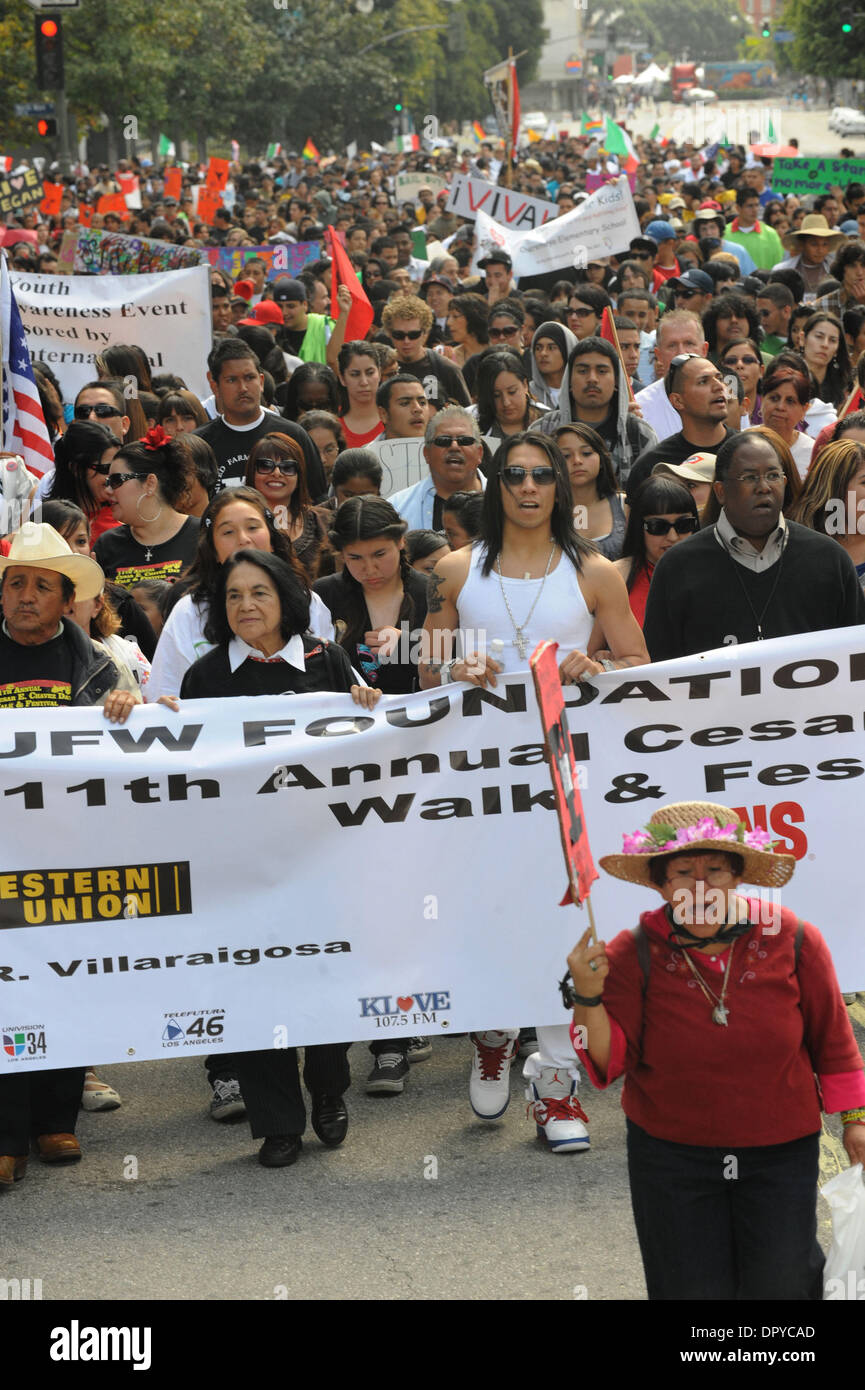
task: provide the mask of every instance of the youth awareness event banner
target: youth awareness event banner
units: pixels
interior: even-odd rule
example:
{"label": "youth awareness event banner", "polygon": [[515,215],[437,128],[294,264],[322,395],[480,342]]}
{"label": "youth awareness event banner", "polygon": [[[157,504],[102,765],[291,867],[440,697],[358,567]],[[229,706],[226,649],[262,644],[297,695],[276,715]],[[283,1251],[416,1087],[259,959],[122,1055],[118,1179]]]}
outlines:
{"label": "youth awareness event banner", "polygon": [[[539,715],[528,672],[502,676],[494,692],[461,685],[382,700],[373,713],[333,694],[185,702],[176,714],[159,705],[136,709],[125,727],[108,725],[99,709],[5,711],[0,726],[0,784],[5,812],[0,862],[0,1066],[38,1068],[138,1060],[212,1052],[566,1022],[556,983],[586,922],[582,909],[557,906],[566,884],[549,774],[542,756]],[[843,990],[863,987],[861,781],[865,766],[865,634],[854,628],[738,647],[598,678],[565,691],[593,856],[613,851],[664,802],[693,798],[721,802],[768,829],[799,862],[793,880],[760,916],[771,933],[778,903],[818,925],[830,943]],[[655,893],[602,875],[592,893],[599,934],[608,940],[658,903]]]}

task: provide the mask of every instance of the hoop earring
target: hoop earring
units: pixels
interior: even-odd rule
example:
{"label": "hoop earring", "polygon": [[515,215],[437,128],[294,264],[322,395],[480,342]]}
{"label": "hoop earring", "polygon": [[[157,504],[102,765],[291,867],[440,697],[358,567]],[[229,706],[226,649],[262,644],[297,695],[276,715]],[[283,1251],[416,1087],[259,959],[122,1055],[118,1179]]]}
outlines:
{"label": "hoop earring", "polygon": [[141,511],[140,504],[143,497],[148,495],[142,492],[136,500],[136,509],[140,520],[146,524],[151,524],[158,520],[164,509],[163,505],[160,503],[159,508],[154,517],[147,518]]}

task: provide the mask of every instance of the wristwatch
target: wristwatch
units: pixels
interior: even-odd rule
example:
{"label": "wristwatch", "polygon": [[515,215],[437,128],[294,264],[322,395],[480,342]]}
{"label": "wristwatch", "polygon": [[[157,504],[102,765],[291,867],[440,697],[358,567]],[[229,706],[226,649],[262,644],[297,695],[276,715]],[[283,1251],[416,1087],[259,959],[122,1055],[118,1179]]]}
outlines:
{"label": "wristwatch", "polygon": [[453,683],[453,669],[460,658],[454,658],[444,663],[440,666],[440,684]]}
{"label": "wristwatch", "polygon": [[586,1007],[599,1006],[602,1002],[602,995],[590,997],[578,995],[569,974],[567,971],[558,986],[562,996],[564,1007],[570,1011],[575,1005]]}

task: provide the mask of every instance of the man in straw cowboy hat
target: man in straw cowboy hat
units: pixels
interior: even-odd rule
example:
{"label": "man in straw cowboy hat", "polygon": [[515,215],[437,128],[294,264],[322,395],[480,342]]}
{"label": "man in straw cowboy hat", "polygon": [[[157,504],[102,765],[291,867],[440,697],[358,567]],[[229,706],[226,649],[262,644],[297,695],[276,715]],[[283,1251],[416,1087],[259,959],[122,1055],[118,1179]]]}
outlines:
{"label": "man in straw cowboy hat", "polygon": [[[0,709],[14,709],[104,705],[105,715],[114,722],[124,722],[136,701],[130,692],[115,690],[119,675],[113,663],[73,621],[63,621],[72,604],[94,598],[101,594],[105,578],[99,565],[88,556],[74,552],[49,524],[27,523],[12,538],[9,555],[0,558],[0,601],[3,617],[0,629]],[[24,1177],[32,1137],[45,1163],[77,1162],[82,1154],[74,1132],[84,1081],[85,1067],[33,1072],[13,1071],[0,1077],[0,1191]]]}
{"label": "man in straw cowboy hat", "polygon": [[[662,906],[642,913],[638,929],[621,931],[609,945],[585,933],[568,958],[574,1009],[573,1037],[594,1085],[604,1088],[622,1074],[632,1203],[650,1299],[722,1299],[797,1300],[822,1298],[823,1255],[816,1239],[816,1196],[821,1110],[842,1113],[845,1147],[852,1164],[865,1160],[865,1076],[828,950],[818,930],[778,903],[778,893],[795,871],[794,857],[777,852],[765,830],[748,830],[731,809],[707,802],[685,802],[658,808],[645,828],[624,836],[622,852],[602,857],[599,864],[613,876],[661,894]],[[775,890],[772,903],[741,897],[736,891],[743,881]]]}
{"label": "man in straw cowboy hat", "polygon": [[783,239],[783,244],[791,254],[772,268],[791,267],[797,270],[804,280],[806,293],[815,294],[819,285],[830,273],[829,267],[833,254],[848,240],[840,230],[831,228],[823,214],[807,214],[796,231],[788,233]]}

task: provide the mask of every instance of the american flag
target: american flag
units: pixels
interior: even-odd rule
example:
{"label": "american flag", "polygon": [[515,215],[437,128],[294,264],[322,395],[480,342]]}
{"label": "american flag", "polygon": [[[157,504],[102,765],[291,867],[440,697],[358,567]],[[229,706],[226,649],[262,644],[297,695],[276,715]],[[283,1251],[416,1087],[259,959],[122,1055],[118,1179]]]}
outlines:
{"label": "american flag", "polygon": [[45,421],[22,326],[5,258],[0,253],[0,345],[2,349],[2,437],[4,450],[21,456],[27,468],[40,477],[54,466],[54,455]]}

